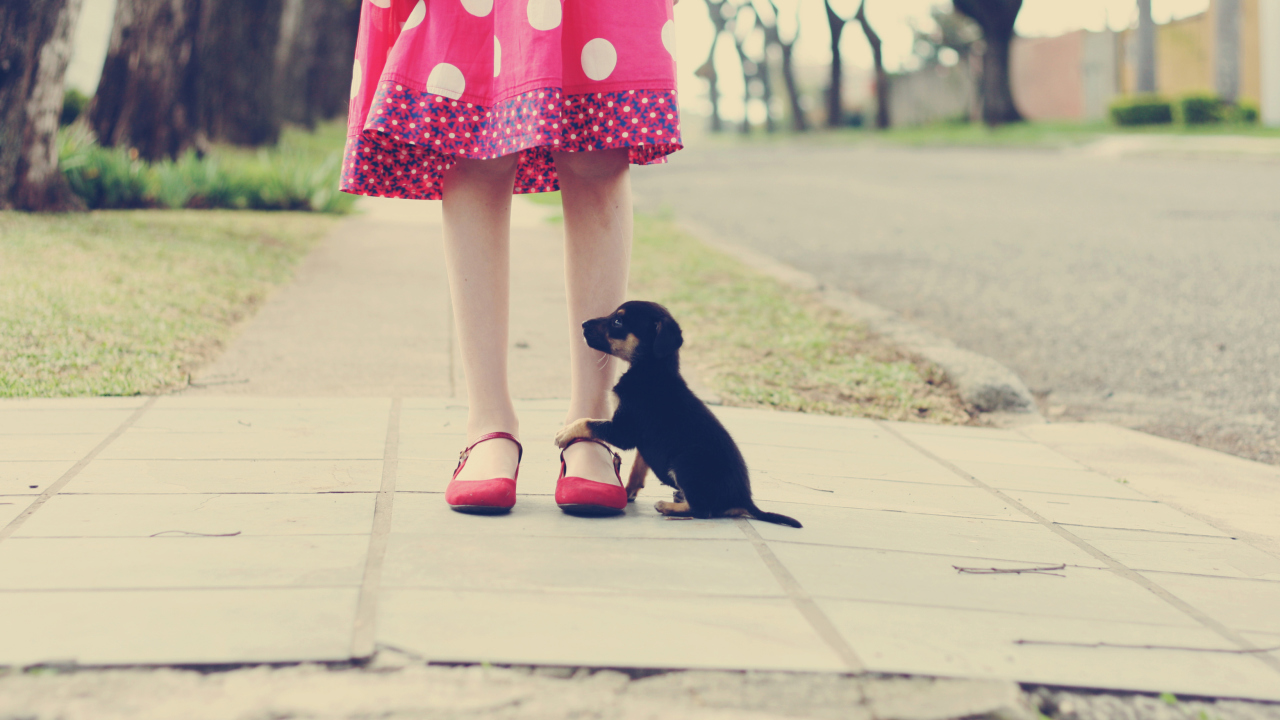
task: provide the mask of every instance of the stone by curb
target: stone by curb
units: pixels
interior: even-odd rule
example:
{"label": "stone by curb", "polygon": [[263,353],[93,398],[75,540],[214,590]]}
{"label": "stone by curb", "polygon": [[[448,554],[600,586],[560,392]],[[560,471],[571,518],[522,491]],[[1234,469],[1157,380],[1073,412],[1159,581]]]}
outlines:
{"label": "stone by curb", "polygon": [[964,401],[983,413],[999,413],[1002,419],[1014,424],[1045,423],[1029,390],[1013,371],[993,359],[961,348],[952,342],[903,319],[896,313],[825,285],[812,275],[758,252],[727,241],[705,226],[690,221],[681,221],[681,226],[695,237],[751,267],[795,288],[817,293],[827,305],[843,312],[866,324],[873,332],[893,342],[906,351],[920,356],[939,366],[957,387]]}

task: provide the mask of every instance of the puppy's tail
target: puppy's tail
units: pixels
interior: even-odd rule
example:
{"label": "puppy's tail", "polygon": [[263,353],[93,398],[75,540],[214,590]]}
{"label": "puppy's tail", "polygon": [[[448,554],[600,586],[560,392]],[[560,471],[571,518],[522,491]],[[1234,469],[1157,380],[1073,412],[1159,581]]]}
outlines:
{"label": "puppy's tail", "polygon": [[753,519],[782,525],[786,525],[795,528],[803,528],[800,522],[788,516],[777,513],[765,512],[756,507],[752,506],[750,509],[750,515]]}

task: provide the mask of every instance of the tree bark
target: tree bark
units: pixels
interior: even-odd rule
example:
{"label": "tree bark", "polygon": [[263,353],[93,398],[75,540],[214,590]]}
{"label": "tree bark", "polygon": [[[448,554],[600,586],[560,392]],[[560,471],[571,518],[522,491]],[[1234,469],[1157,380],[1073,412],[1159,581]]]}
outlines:
{"label": "tree bark", "polygon": [[727,24],[727,20],[723,14],[723,9],[728,0],[704,0],[711,21],[715,29],[715,33],[713,37],[706,62],[694,74],[707,80],[709,100],[712,107],[710,126],[711,132],[723,132],[723,121],[720,115],[719,106],[718,76],[714,64],[715,52],[720,38]]}
{"label": "tree bark", "polygon": [[766,50],[771,45],[778,47],[781,53],[781,71],[788,98],[792,127],[795,132],[807,132],[808,124],[800,99],[800,94],[794,71],[793,52],[800,33],[799,22],[799,9],[797,5],[796,20],[796,31],[789,42],[782,41],[779,28],[780,18],[778,8],[773,0],[767,0],[774,16],[773,25],[762,23],[766,38]]}
{"label": "tree bark", "polygon": [[201,125],[211,139],[243,145],[261,145],[274,143],[278,139],[281,123],[276,94],[275,67],[285,0],[209,0],[203,4],[199,44],[199,94]]}
{"label": "tree bark", "polygon": [[319,120],[331,118],[346,112],[349,98],[349,83],[359,20],[359,4],[351,0],[284,0],[279,41],[275,60],[278,109],[282,120],[311,127]]}
{"label": "tree bark", "polygon": [[1140,93],[1156,93],[1156,29],[1151,10],[1151,0],[1137,0],[1138,14],[1136,65],[1136,90]]}
{"label": "tree bark", "polygon": [[827,95],[827,126],[831,128],[841,127],[845,124],[843,105],[842,87],[843,77],[842,59],[840,52],[840,41],[846,20],[834,11],[829,0],[824,0],[824,5],[830,29],[831,47],[831,60],[829,85]]}
{"label": "tree bark", "polygon": [[58,167],[57,133],[66,69],[70,58],[72,33],[83,0],[21,0],[0,5],[0,206],[39,211],[61,211],[83,209],[84,205],[73,193]]}
{"label": "tree bark", "polygon": [[137,148],[140,156],[150,161],[175,157],[199,143],[196,42],[201,12],[201,0],[118,0],[110,43],[98,89],[89,112],[90,122],[101,145]]}
{"label": "tree bark", "polygon": [[875,125],[878,129],[886,129],[890,126],[889,107],[889,80],[883,64],[882,46],[881,39],[869,23],[865,13],[866,0],[862,0],[855,17],[859,22],[871,48],[872,52],[875,72],[875,87],[877,103],[877,109]]}
{"label": "tree bark", "polygon": [[954,0],[955,9],[973,19],[982,29],[986,48],[983,55],[983,66],[980,88],[983,121],[991,126],[1023,121],[1023,117],[1017,108],[1012,94],[1009,70],[1010,46],[1014,36],[1014,25],[1023,0]]}

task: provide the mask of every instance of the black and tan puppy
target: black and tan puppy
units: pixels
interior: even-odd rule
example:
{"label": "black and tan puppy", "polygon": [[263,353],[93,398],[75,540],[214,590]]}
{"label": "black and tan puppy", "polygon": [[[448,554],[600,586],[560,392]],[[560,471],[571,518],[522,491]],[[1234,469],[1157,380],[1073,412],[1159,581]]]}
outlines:
{"label": "black and tan puppy", "polygon": [[638,448],[639,456],[628,489],[634,494],[643,478],[643,463],[648,465],[661,482],[676,489],[676,502],[658,502],[654,507],[665,516],[718,517],[748,517],[799,528],[801,523],[784,515],[760,511],[752,500],[747,466],[734,440],[710,410],[692,393],[679,373],[678,350],[683,342],[681,330],[668,311],[657,303],[634,301],[622,304],[612,315],[583,322],[583,333],[588,346],[627,361],[630,365],[613,389],[620,402],[611,420],[582,418],[563,428],[554,440],[562,447],[575,438],[596,438],[623,449]]}

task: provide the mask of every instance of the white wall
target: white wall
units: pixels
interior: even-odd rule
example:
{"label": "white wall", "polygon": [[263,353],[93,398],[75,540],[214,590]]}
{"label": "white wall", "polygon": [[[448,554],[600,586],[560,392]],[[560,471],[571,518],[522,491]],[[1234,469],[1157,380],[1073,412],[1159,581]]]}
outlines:
{"label": "white wall", "polygon": [[1280,127],[1280,0],[1260,0],[1261,80],[1262,122],[1267,125]]}

